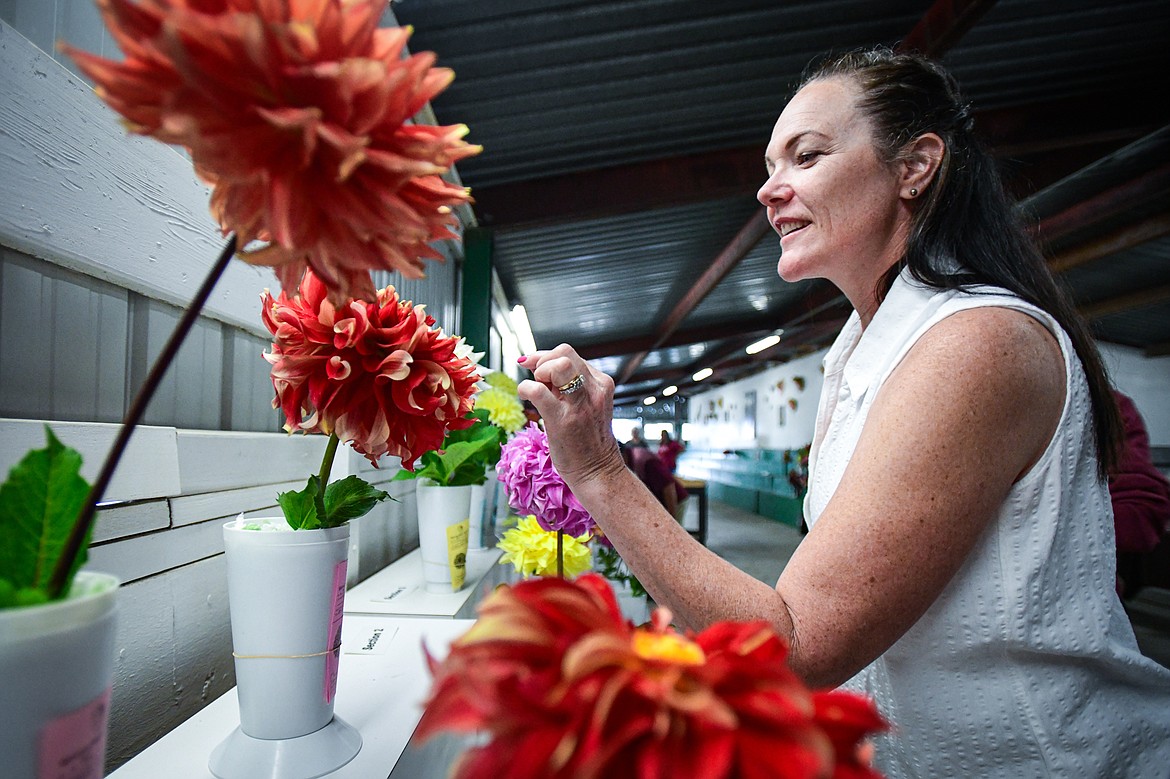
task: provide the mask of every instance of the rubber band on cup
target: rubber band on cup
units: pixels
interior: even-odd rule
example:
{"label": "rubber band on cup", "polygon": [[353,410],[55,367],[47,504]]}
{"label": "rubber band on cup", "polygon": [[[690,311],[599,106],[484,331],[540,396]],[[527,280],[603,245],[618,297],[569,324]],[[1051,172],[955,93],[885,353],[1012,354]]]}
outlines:
{"label": "rubber band on cup", "polygon": [[337,645],[330,649],[319,652],[307,654],[294,654],[288,655],[266,654],[239,654],[233,651],[232,656],[236,659],[301,659],[325,656],[341,650],[341,646],[340,642]]}

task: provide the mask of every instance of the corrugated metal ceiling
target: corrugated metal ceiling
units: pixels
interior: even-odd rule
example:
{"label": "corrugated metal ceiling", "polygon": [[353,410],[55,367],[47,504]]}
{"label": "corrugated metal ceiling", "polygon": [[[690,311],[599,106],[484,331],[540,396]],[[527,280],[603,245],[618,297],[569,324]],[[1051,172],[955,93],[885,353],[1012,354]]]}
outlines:
{"label": "corrugated metal ceiling", "polygon": [[[829,50],[899,42],[929,15],[931,33],[916,40],[937,47],[976,109],[977,126],[996,150],[1017,195],[1032,194],[1170,123],[1170,105],[1164,97],[1170,65],[1170,4],[1162,0],[1016,0],[957,2],[838,0],[819,2],[636,0],[583,4],[558,0],[400,0],[393,7],[398,20],[416,27],[411,48],[433,50],[458,78],[433,104],[441,123],[467,123],[484,154],[460,163],[460,175],[473,190],[479,222],[494,231],[496,268],[510,297],[525,305],[540,345],[569,341],[591,353],[603,369],[630,382],[619,395],[632,397],[718,359],[729,367],[716,375],[726,379],[827,342],[846,310],[817,284],[789,285],[775,275],[779,244],[770,232],[741,252],[743,256],[705,298],[690,288],[760,208],[753,195],[763,179],[762,149],[791,86],[810,60]],[[1079,204],[1125,189],[1049,247],[1059,254],[1127,225],[1156,240],[1170,210],[1166,150],[1155,143],[1116,158],[1029,201],[1030,211],[1046,227]],[[1079,302],[1087,305],[1170,283],[1170,245],[1159,240],[1106,253],[1064,273]],[[1157,353],[1170,349],[1164,306],[1156,302],[1095,319],[1098,335]],[[749,339],[786,324],[794,337],[753,360],[732,357]],[[684,319],[663,325],[690,292],[701,301],[683,309]]]}

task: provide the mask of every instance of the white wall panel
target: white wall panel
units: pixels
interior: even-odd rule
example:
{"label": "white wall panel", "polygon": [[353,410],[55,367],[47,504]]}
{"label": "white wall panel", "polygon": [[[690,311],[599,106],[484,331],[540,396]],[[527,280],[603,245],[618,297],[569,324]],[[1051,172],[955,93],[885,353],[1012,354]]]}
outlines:
{"label": "white wall panel", "polygon": [[51,386],[52,368],[51,354],[53,337],[51,329],[43,325],[43,311],[48,310],[51,299],[50,285],[43,277],[23,267],[6,262],[0,265],[0,411],[6,415],[45,418],[51,416],[50,393],[46,390]]}
{"label": "white wall panel", "polygon": [[114,286],[37,261],[6,249],[0,249],[0,413],[12,416],[112,422],[122,419],[125,397],[128,292]]}
{"label": "white wall panel", "polygon": [[[186,156],[151,139],[126,135],[115,115],[99,101],[86,84],[8,25],[0,22],[0,178],[7,190],[20,196],[0,198],[0,243],[177,306],[187,305],[225,243],[207,210],[208,188],[196,180]],[[217,285],[207,305],[207,315],[261,335],[263,327],[255,313],[255,297],[275,280],[271,271],[233,261]],[[52,3],[47,5],[50,23],[53,17]]]}
{"label": "white wall panel", "polygon": [[226,590],[226,567],[222,554],[159,576],[123,585],[119,591],[118,648],[107,750],[107,764],[113,766],[122,763],[235,685]]}
{"label": "white wall panel", "polygon": [[[123,457],[104,496],[106,501],[131,501],[180,495],[179,462],[175,430],[171,428],[142,426],[135,430]],[[62,442],[80,452],[83,458],[82,475],[91,482],[95,479],[120,427],[115,424],[85,423],[54,421],[47,423]],[[38,420],[0,419],[0,475],[5,476],[29,449],[45,447],[44,422]]]}

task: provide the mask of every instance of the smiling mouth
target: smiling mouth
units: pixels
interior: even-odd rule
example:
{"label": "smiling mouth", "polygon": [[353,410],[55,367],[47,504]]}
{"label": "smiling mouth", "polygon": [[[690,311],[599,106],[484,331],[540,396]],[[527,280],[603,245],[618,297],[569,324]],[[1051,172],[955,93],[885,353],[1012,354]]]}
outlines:
{"label": "smiling mouth", "polygon": [[778,226],[778,232],[781,239],[809,225],[809,222],[786,222]]}

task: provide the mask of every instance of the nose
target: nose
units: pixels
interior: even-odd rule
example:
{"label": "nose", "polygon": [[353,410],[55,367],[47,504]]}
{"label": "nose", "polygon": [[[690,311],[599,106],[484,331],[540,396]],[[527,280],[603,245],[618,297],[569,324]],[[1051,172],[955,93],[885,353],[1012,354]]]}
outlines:
{"label": "nose", "polygon": [[791,199],[793,192],[790,185],[781,181],[781,172],[778,168],[768,178],[758,191],[757,196],[758,201],[766,207],[774,207]]}

